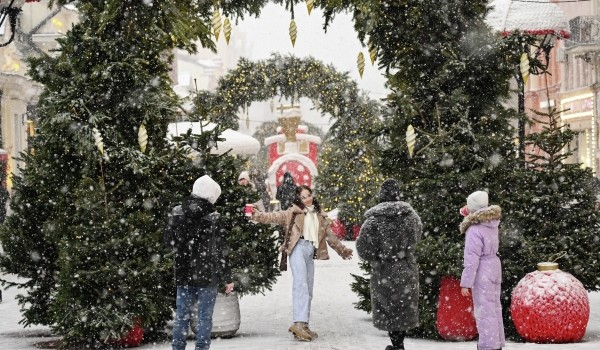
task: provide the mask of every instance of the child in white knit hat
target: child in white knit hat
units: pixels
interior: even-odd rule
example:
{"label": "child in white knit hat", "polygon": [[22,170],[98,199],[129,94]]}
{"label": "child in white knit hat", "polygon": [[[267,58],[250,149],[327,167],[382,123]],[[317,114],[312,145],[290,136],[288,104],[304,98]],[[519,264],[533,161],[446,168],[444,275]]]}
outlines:
{"label": "child in white knit hat", "polygon": [[460,226],[460,232],[465,234],[464,261],[464,267],[461,278],[461,295],[466,296],[473,295],[474,313],[479,336],[478,349],[487,350],[503,349],[505,342],[501,304],[500,301],[502,273],[500,260],[497,255],[499,247],[499,225],[501,217],[501,208],[496,205],[489,205],[487,192],[477,191],[470,194],[467,199],[467,205],[460,209],[460,213],[465,217]]}

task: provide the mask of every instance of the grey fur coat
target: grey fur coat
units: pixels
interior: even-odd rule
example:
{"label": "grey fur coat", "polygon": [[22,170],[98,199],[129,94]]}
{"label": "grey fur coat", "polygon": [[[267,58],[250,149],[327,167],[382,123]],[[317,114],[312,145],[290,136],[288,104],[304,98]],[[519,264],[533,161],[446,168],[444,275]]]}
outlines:
{"label": "grey fur coat", "polygon": [[373,323],[376,328],[388,331],[403,331],[416,327],[419,322],[419,276],[415,253],[417,244],[421,238],[422,230],[422,223],[420,217],[408,203],[400,201],[379,203],[365,213],[366,219],[362,227],[356,245],[358,255],[372,265],[372,272],[370,284],[373,316]]}

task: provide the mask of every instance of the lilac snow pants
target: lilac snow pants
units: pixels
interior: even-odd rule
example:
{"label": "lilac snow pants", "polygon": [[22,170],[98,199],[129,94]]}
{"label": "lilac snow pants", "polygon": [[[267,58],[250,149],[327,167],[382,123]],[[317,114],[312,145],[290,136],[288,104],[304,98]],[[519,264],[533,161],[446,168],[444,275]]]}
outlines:
{"label": "lilac snow pants", "polygon": [[[479,335],[478,346],[478,350],[482,350],[501,349],[505,344],[505,339],[500,299],[501,295],[501,268],[499,258],[495,257],[483,258],[480,262],[478,272],[476,276],[472,290],[474,305],[474,312]],[[479,272],[485,271],[484,274]]]}

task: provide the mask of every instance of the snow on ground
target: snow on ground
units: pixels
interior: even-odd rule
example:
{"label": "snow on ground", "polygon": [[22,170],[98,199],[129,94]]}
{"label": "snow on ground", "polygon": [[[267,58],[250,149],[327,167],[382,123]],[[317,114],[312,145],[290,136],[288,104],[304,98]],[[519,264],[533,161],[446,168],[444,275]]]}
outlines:
{"label": "snow on ground", "polygon": [[[359,350],[383,350],[389,341],[385,332],[377,330],[372,326],[370,316],[353,308],[353,303],[359,299],[350,289],[349,285],[352,281],[350,273],[360,274],[357,257],[349,261],[344,261],[331,251],[331,261],[316,261],[315,290],[314,294],[311,319],[311,328],[319,333],[319,339],[309,343],[294,340],[287,331],[291,323],[291,272],[284,272],[272,289],[263,295],[246,296],[240,300],[241,318],[242,322],[239,330],[233,338],[213,340],[212,350],[247,350],[252,349],[283,350],[287,349],[308,350],[338,349]],[[21,318],[18,306],[14,298],[18,291],[14,289],[4,290],[4,301],[0,305],[0,350],[13,350],[36,349],[33,345],[37,342],[53,339],[46,327],[35,327],[23,329],[18,323]],[[574,344],[537,344],[508,342],[504,349],[535,350],[591,349],[600,350],[600,293],[590,293],[591,315],[586,334],[582,342]],[[446,342],[409,338],[404,342],[407,350],[476,350],[476,342]],[[140,349],[171,350],[170,343],[145,344]],[[190,340],[186,349],[194,349],[194,343]],[[344,242],[354,250],[354,242]]]}

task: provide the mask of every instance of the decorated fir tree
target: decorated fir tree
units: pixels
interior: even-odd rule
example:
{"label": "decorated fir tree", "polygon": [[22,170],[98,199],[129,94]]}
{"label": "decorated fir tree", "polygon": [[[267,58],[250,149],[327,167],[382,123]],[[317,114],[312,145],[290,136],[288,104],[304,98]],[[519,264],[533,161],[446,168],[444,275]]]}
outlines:
{"label": "decorated fir tree", "polygon": [[[512,184],[506,191],[506,197],[502,203],[504,214],[501,230],[502,236],[501,256],[503,264],[503,310],[508,320],[511,292],[524,275],[534,270],[537,263],[559,259],[560,269],[570,273],[580,280],[588,291],[600,290],[600,268],[596,258],[589,253],[600,251],[600,241],[597,236],[600,231],[600,215],[595,208],[596,201],[595,178],[590,168],[583,168],[579,162],[570,160],[573,153],[577,151],[574,141],[578,135],[560,120],[560,112],[551,106],[546,112],[534,111],[535,115],[531,121],[541,126],[541,131],[526,135],[527,155],[526,168],[516,172],[506,180]],[[506,326],[513,328],[512,324]]]}
{"label": "decorated fir tree", "polygon": [[[355,26],[359,37],[376,55],[379,66],[388,72],[388,86],[392,91],[387,99],[389,110],[383,117],[383,125],[375,134],[379,136],[378,164],[384,176],[399,179],[402,185],[403,200],[409,202],[421,216],[424,224],[424,237],[417,251],[420,266],[421,310],[421,326],[415,332],[426,337],[436,337],[435,318],[441,276],[448,275],[459,276],[462,268],[462,253],[464,237],[457,232],[461,218],[457,211],[464,203],[466,196],[474,190],[485,189],[490,191],[492,201],[498,201],[506,184],[504,176],[515,168],[511,129],[509,119],[515,115],[503,107],[501,102],[509,93],[509,82],[515,66],[505,58],[510,56],[511,42],[503,41],[491,34],[483,21],[487,12],[487,1],[463,2],[412,1],[394,2],[382,2],[355,0],[341,7],[332,1],[325,15],[330,18],[343,9],[354,11]],[[368,279],[356,281],[366,283]]]}
{"label": "decorated fir tree", "polygon": [[[186,158],[183,149],[172,146],[166,141],[167,125],[179,113],[177,100],[168,77],[172,50],[176,47],[194,52],[197,39],[204,47],[215,48],[208,25],[214,8],[212,4],[185,0],[142,2],[111,0],[102,2],[83,0],[77,2],[81,21],[60,38],[56,55],[31,58],[29,75],[45,86],[38,107],[38,132],[31,141],[32,152],[21,155],[24,166],[14,180],[14,196],[11,202],[12,214],[0,229],[0,240],[5,252],[0,259],[0,269],[24,278],[16,285],[25,291],[18,299],[23,309],[23,325],[40,324],[48,325],[63,338],[63,346],[82,345],[96,347],[117,340],[137,322],[145,329],[147,334],[162,330],[165,321],[171,318],[171,308],[174,303],[172,265],[160,240],[166,216],[173,204],[189,193],[194,180],[207,172],[222,181],[226,201],[221,204],[239,205],[229,176],[235,172],[231,155],[204,162],[193,162]],[[274,272],[258,270],[276,260],[267,255],[258,257],[260,267],[250,271],[237,270],[242,282],[262,275],[261,285],[269,287]],[[223,4],[222,11],[239,15],[245,12],[256,13],[263,2],[257,0]],[[261,241],[248,231],[239,239],[253,238],[251,243],[235,241],[239,247]],[[260,291],[261,287],[242,283],[247,293]],[[216,143],[216,134],[207,133],[206,137]],[[247,250],[239,250],[243,260],[248,255]],[[227,214],[239,221],[232,208]]]}

